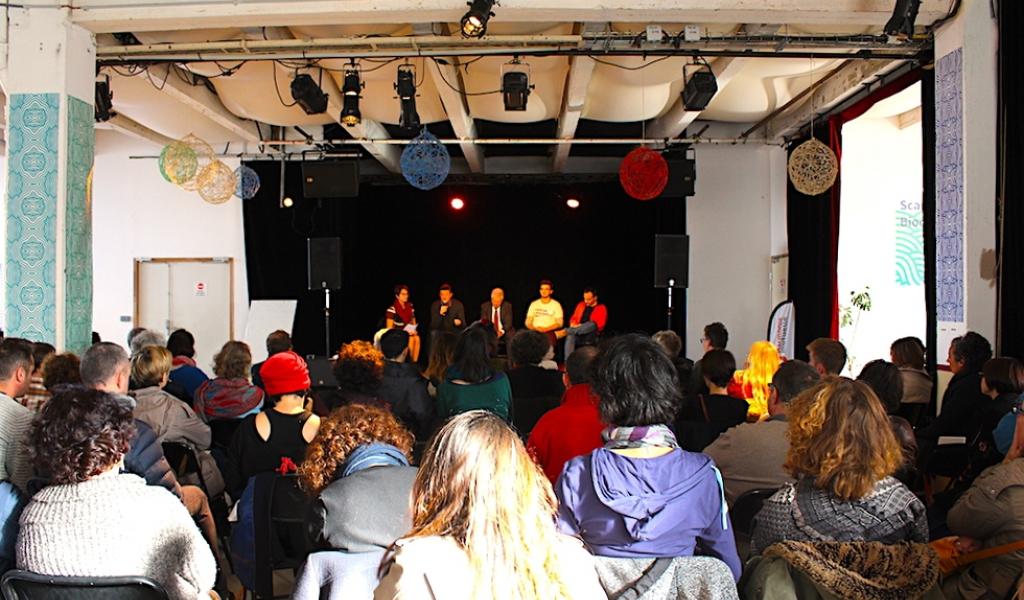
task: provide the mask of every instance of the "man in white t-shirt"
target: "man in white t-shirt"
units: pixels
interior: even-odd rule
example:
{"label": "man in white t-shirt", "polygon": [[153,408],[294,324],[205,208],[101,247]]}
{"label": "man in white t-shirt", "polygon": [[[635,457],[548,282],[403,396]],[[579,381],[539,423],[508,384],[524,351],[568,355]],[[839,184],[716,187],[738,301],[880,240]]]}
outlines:
{"label": "man in white t-shirt", "polygon": [[564,321],[563,310],[559,302],[552,298],[553,286],[550,280],[541,280],[539,289],[540,297],[529,305],[525,322],[526,328],[549,335],[553,346],[556,340],[555,331],[563,328]]}

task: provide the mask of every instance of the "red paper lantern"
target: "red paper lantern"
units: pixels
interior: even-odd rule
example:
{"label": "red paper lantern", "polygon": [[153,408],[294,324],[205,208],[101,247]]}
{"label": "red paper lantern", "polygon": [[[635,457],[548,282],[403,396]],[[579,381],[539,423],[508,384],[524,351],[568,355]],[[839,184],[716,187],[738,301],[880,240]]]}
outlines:
{"label": "red paper lantern", "polygon": [[645,147],[638,147],[632,151],[623,159],[619,170],[620,182],[626,193],[634,199],[646,201],[658,197],[664,189],[668,181],[668,165],[661,154]]}

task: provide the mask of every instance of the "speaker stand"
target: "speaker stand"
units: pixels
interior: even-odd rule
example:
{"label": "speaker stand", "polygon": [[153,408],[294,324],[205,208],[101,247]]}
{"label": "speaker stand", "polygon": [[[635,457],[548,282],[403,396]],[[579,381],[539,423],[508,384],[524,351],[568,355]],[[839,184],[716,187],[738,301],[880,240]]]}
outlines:
{"label": "speaker stand", "polygon": [[667,330],[671,331],[672,329],[673,299],[673,289],[675,282],[675,278],[669,278],[667,282]]}
{"label": "speaker stand", "polygon": [[324,300],[324,314],[325,336],[325,356],[329,358],[332,356],[330,345],[330,289],[325,286],[324,291],[325,295]]}

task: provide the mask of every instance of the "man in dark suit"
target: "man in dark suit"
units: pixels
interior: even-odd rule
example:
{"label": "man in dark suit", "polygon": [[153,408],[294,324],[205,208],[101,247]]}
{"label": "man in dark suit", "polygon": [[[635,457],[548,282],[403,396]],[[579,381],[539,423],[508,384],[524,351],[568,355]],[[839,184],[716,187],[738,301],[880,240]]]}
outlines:
{"label": "man in dark suit", "polygon": [[430,310],[430,325],[431,335],[435,332],[444,332],[459,333],[466,325],[466,319],[464,306],[459,300],[454,298],[452,288],[450,284],[445,283],[440,286],[439,299],[434,301]]}
{"label": "man in dark suit", "polygon": [[504,300],[504,293],[502,288],[493,288],[490,301],[484,302],[481,307],[481,321],[490,324],[494,328],[499,344],[512,338],[515,333],[513,322],[513,310],[511,304]]}

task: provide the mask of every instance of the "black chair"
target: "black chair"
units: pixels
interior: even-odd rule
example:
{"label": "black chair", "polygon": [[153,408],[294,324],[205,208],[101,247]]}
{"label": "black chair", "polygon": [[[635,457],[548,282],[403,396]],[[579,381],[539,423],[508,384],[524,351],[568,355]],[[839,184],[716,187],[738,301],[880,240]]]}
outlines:
{"label": "black chair", "polygon": [[273,571],[280,569],[297,570],[304,562],[311,548],[306,527],[306,515],[310,500],[298,485],[298,478],[295,474],[283,475],[267,473],[255,476],[254,490],[255,560],[255,587],[253,591],[256,598],[273,598]]}
{"label": "black chair", "polygon": [[209,496],[209,489],[204,478],[198,456],[193,448],[184,443],[176,442],[162,442],[164,455],[179,481],[188,479],[193,476],[197,478],[199,487]]}
{"label": "black chair", "polygon": [[737,533],[748,536],[752,535],[752,523],[754,518],[762,508],[764,502],[779,490],[773,489],[758,489],[750,490],[740,495],[735,501],[730,511],[732,523]]}
{"label": "black chair", "polygon": [[63,577],[42,575],[20,570],[14,570],[6,573],[0,581],[0,589],[5,600],[167,600],[168,596],[162,587],[156,582],[148,578],[140,576],[108,577]]}

